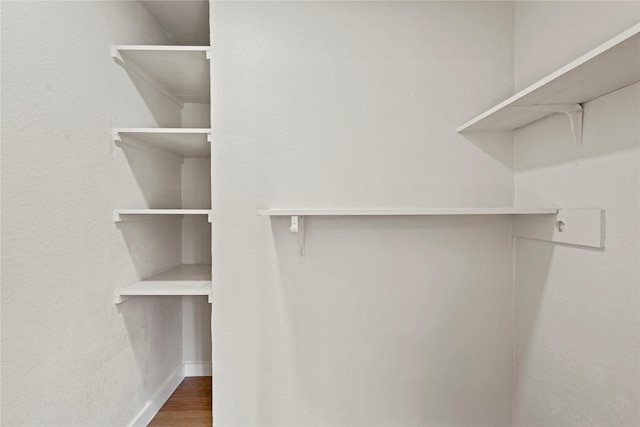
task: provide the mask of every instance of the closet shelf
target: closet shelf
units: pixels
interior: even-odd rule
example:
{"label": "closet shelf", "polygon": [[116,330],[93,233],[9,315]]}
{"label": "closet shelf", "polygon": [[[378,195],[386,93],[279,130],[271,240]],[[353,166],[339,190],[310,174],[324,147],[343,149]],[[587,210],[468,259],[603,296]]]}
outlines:
{"label": "closet shelf", "polygon": [[580,104],[640,81],[640,23],[625,31],[544,78],[460,126],[456,131],[461,132],[488,130],[512,130],[531,123],[556,112],[562,112],[569,115],[574,126],[574,136],[579,144],[581,125],[582,113]]}
{"label": "closet shelf", "polygon": [[117,45],[112,47],[112,59],[128,71],[135,74],[160,91],[181,107],[186,103],[210,103],[210,77],[209,68],[210,46],[168,46],[146,45]]}
{"label": "closet shelf", "polygon": [[117,304],[123,302],[124,298],[130,296],[177,296],[204,295],[208,296],[210,303],[212,290],[211,277],[211,264],[182,264],[167,271],[147,279],[139,281],[125,287],[116,290],[114,296],[114,303]]}
{"label": "closet shelf", "polygon": [[264,216],[404,216],[469,215],[520,215],[543,214],[557,214],[558,208],[522,208],[504,207],[502,208],[419,208],[397,209],[273,209],[259,210],[258,214]]}
{"label": "closet shelf", "polygon": [[124,144],[148,151],[174,158],[181,162],[185,157],[192,158],[206,158],[210,157],[210,143],[211,129],[201,128],[114,128],[112,138],[116,144]]}
{"label": "closet shelf", "polygon": [[524,208],[504,207],[502,208],[445,208],[381,209],[273,209],[259,210],[258,214],[262,216],[277,217],[290,217],[291,223],[289,231],[298,235],[298,262],[304,262],[305,256],[305,218],[319,216],[440,216],[489,215],[506,215],[513,216],[512,225],[512,236],[568,244],[600,248],[604,247],[604,211],[600,208]]}
{"label": "closet shelf", "polygon": [[185,215],[207,215],[210,223],[211,221],[211,210],[207,209],[117,209],[113,211],[113,221],[116,222],[143,220],[176,219],[182,218]]}

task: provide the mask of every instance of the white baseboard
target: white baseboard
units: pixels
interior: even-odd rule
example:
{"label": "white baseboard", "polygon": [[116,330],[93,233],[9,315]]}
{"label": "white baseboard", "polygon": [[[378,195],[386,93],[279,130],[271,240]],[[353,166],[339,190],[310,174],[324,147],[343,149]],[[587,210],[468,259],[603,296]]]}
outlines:
{"label": "white baseboard", "polygon": [[184,377],[203,376],[212,376],[212,362],[185,362],[183,365],[183,373]]}
{"label": "white baseboard", "polygon": [[211,362],[185,362],[166,380],[155,394],[151,397],[140,411],[128,425],[128,427],[146,427],[177,388],[185,377],[198,376],[212,376],[212,366]]}
{"label": "white baseboard", "polygon": [[184,378],[184,366],[180,366],[162,385],[159,389],[144,406],[129,424],[129,427],[146,427],[175,390],[180,384]]}

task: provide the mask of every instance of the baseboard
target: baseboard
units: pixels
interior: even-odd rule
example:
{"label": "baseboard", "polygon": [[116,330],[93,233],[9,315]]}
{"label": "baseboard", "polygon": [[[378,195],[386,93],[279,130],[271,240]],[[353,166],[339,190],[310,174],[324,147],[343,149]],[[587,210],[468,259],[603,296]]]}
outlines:
{"label": "baseboard", "polygon": [[212,366],[211,362],[184,362],[165,382],[128,425],[128,427],[146,427],[177,388],[185,377],[200,376],[212,376]]}
{"label": "baseboard", "polygon": [[212,376],[212,362],[185,362],[183,365],[183,373],[184,377],[203,376]]}
{"label": "baseboard", "polygon": [[144,406],[140,412],[136,415],[129,425],[129,427],[146,427],[175,390],[180,384],[184,378],[184,366],[180,366],[162,385],[159,389]]}

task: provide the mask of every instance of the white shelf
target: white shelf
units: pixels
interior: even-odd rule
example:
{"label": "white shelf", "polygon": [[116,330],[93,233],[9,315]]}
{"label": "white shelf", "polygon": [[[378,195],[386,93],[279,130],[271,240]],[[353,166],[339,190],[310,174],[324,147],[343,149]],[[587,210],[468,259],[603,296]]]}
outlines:
{"label": "white shelf", "polygon": [[258,214],[262,216],[277,217],[291,217],[290,232],[298,234],[299,256],[299,262],[303,262],[305,257],[304,252],[305,232],[304,221],[305,217],[324,216],[453,216],[476,215],[507,215],[514,216],[511,236],[599,248],[604,247],[604,211],[600,208],[520,208],[506,207],[504,208],[442,208],[420,209],[273,209],[259,210]]}
{"label": "white shelf", "polygon": [[264,216],[421,216],[466,215],[520,215],[543,214],[558,214],[558,208],[521,208],[506,207],[502,208],[435,208],[413,209],[273,209],[259,210],[258,214]]}
{"label": "white shelf", "polygon": [[120,222],[130,220],[142,220],[165,219],[170,219],[181,218],[185,215],[207,215],[210,223],[211,221],[211,210],[205,209],[117,209],[113,211],[113,222]]}
{"label": "white shelf", "polygon": [[181,158],[188,157],[193,157],[206,158],[210,157],[210,140],[211,130],[203,128],[115,128],[113,131],[113,138],[116,143],[122,143],[161,154],[177,155]]}
{"label": "white shelf", "polygon": [[112,47],[112,58],[120,65],[128,71],[138,75],[182,107],[184,103],[210,103],[209,46],[167,46],[145,45],[118,45]]}
{"label": "white shelf", "polygon": [[210,303],[212,289],[211,282],[211,265],[207,264],[183,264],[157,275],[116,290],[114,297],[114,301],[117,305],[123,301],[123,297],[134,296],[172,296],[195,295],[208,295]]}
{"label": "white shelf", "polygon": [[565,105],[580,104],[640,81],[640,23],[582,56],[560,69],[457,128],[458,132],[489,130],[513,130],[554,113],[549,111],[531,110],[522,109],[516,107],[539,105]]}

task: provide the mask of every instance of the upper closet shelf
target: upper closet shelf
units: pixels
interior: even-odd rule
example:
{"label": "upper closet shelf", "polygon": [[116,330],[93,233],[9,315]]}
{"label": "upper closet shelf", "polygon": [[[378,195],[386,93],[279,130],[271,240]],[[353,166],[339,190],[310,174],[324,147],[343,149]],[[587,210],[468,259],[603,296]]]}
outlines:
{"label": "upper closet shelf", "polygon": [[581,137],[582,108],[580,104],[640,81],[640,23],[627,30],[551,74],[457,128],[458,132],[489,130],[512,130],[533,122],[556,112],[561,112],[569,115],[577,145]]}
{"label": "upper closet shelf", "polygon": [[117,209],[113,211],[113,222],[121,222],[129,220],[142,220],[165,219],[177,219],[181,218],[185,215],[207,215],[209,222],[211,222],[211,210],[207,209]]}
{"label": "upper closet shelf", "polygon": [[454,215],[519,215],[542,214],[554,214],[558,213],[558,208],[518,208],[506,207],[504,208],[432,208],[384,209],[275,209],[259,210],[258,214],[264,216],[397,216]]}
{"label": "upper closet shelf", "polygon": [[186,157],[197,157],[206,158],[210,157],[210,140],[211,130],[204,128],[117,128],[113,130],[113,139],[117,144],[121,143],[154,152],[171,156],[177,156],[177,160],[181,161]]}
{"label": "upper closet shelf", "polygon": [[136,74],[168,97],[175,103],[181,107],[186,103],[210,103],[210,81],[209,66],[210,46],[168,46],[146,45],[118,45],[112,47],[112,58],[129,72]]}

